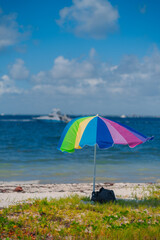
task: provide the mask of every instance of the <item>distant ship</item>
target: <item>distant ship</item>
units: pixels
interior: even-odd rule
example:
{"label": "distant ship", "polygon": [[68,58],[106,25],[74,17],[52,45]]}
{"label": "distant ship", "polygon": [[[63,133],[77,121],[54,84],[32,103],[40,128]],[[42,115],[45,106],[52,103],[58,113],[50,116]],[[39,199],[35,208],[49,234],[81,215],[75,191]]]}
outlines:
{"label": "distant ship", "polygon": [[126,115],[122,114],[124,115],[119,116],[122,118],[126,118]]}
{"label": "distant ship", "polygon": [[48,121],[60,122],[64,122],[67,123],[71,121],[72,119],[66,115],[61,113],[60,110],[61,109],[57,109],[56,108],[52,109],[52,112],[47,116],[42,116],[34,118],[35,120]]}

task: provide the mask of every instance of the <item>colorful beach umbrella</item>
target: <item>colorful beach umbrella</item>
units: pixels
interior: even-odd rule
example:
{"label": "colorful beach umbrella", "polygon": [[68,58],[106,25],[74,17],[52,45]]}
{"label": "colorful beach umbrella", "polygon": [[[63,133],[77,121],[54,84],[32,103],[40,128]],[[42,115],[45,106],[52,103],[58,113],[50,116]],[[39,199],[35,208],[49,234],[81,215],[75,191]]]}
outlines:
{"label": "colorful beach umbrella", "polygon": [[72,121],[68,123],[63,132],[58,145],[58,149],[63,152],[68,152],[70,153],[75,151],[75,149],[81,149],[86,145],[90,146],[94,146],[94,167],[93,188],[93,192],[95,192],[95,187],[96,165],[96,145],[101,149],[106,149],[111,147],[115,144],[130,145],[128,146],[132,148],[149,140],[153,139],[153,137],[147,137],[129,127],[122,124],[102,117],[98,115],[94,116],[90,116],[73,119]]}

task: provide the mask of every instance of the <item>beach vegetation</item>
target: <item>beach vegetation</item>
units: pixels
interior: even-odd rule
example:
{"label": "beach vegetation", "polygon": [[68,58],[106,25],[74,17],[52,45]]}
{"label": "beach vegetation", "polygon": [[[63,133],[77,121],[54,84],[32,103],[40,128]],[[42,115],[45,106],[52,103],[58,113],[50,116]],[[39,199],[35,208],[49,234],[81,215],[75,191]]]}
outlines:
{"label": "beach vegetation", "polygon": [[79,239],[118,240],[139,240],[143,239],[148,240],[156,240],[160,239],[160,188],[155,186],[150,189],[150,195],[142,199],[135,199],[131,200],[119,199],[115,202],[103,203],[103,204],[91,202],[89,197],[80,197],[76,195],[70,197],[58,199],[46,199],[40,200],[41,199],[31,200],[27,203],[20,204],[6,208],[0,210],[0,239],[43,239],[47,240],[72,239]]}

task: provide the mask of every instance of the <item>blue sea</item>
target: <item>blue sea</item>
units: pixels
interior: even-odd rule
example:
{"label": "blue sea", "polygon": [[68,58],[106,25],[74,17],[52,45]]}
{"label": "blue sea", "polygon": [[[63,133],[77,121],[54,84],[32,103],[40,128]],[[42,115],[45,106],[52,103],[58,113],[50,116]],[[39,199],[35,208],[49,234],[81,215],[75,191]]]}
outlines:
{"label": "blue sea", "polygon": [[[75,153],[63,153],[57,150],[58,143],[63,130],[66,125],[65,123],[58,123],[33,120],[33,115],[7,115],[5,116],[0,116],[0,181],[30,181],[39,180],[39,183],[69,183],[92,182],[93,176],[93,163],[94,151],[93,147],[87,147],[87,146],[80,150],[76,150]],[[131,118],[109,117],[109,119],[114,120],[127,125],[133,128],[147,136],[154,136],[154,140],[140,145],[132,149],[127,146],[117,145],[107,150],[103,150],[97,149],[96,182],[156,182],[160,181],[160,118]]]}

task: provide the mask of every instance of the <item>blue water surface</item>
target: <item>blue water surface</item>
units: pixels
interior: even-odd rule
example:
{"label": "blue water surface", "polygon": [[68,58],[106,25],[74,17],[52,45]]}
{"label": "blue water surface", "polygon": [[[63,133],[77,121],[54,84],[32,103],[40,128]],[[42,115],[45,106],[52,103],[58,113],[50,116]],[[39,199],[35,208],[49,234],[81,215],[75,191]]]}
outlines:
{"label": "blue water surface", "polygon": [[[93,161],[94,151],[93,147],[87,147],[87,146],[80,150],[76,150],[75,153],[63,153],[57,150],[57,145],[63,130],[66,125],[65,123],[38,121],[33,119],[34,116],[27,116],[11,115],[9,116],[0,116],[0,181],[26,181],[39,180],[40,183],[67,183],[92,182],[93,174]],[[97,164],[96,166],[97,182],[156,182],[160,181],[160,118],[130,118],[108,117],[109,119],[117,121],[133,128],[147,136],[154,136],[154,140],[140,145],[132,149],[127,146],[117,145],[106,150],[97,149]]]}

